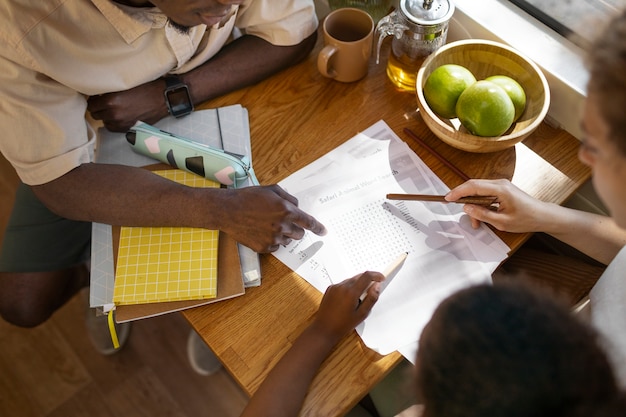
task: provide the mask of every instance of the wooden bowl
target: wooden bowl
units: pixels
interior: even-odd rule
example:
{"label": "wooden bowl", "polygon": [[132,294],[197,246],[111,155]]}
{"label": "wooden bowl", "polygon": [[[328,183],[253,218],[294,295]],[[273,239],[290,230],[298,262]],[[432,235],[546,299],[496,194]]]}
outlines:
{"label": "wooden bowl", "polygon": [[[444,46],[427,58],[418,72],[416,82],[418,108],[424,121],[432,132],[444,142],[454,147],[465,151],[482,153],[499,151],[513,146],[527,137],[536,129],[546,116],[550,102],[549,86],[539,67],[530,60],[509,46],[492,41],[471,39],[452,42]],[[444,64],[457,64],[468,68],[479,81],[493,75],[505,75],[514,79],[523,87],[527,99],[525,111],[515,123],[504,134],[494,137],[484,137],[473,135],[463,127],[457,119],[445,119],[436,115],[427,104],[423,94],[424,83],[433,70]]]}

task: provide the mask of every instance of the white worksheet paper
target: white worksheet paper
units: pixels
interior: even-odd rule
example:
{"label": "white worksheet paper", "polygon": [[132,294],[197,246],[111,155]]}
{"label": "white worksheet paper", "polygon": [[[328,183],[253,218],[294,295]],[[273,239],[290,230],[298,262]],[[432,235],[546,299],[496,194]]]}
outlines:
{"label": "white worksheet paper", "polygon": [[432,194],[444,192],[442,183],[405,143],[401,141],[382,120],[306,167],[283,180],[280,185],[298,198],[300,207],[325,224],[329,233],[322,237],[307,232],[302,240],[296,241],[274,253],[276,257],[323,293],[328,286],[367,270],[381,271],[402,252],[409,252],[405,263],[381,295],[368,318],[357,330],[367,346],[381,353],[386,354],[415,342],[437,305],[452,292],[469,285],[491,281],[491,273],[506,256],[508,248],[487,226],[475,232],[460,210],[445,204],[385,200],[386,193],[413,193]]}

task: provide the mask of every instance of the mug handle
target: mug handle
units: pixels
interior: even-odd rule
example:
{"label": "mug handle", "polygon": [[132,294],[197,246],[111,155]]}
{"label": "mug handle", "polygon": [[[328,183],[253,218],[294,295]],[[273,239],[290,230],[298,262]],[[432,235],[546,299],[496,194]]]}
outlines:
{"label": "mug handle", "polygon": [[338,50],[337,46],[331,45],[327,45],[319,52],[318,57],[317,64],[319,72],[324,76],[330,78],[335,78],[337,75],[334,69],[329,68],[329,63],[330,59]]}

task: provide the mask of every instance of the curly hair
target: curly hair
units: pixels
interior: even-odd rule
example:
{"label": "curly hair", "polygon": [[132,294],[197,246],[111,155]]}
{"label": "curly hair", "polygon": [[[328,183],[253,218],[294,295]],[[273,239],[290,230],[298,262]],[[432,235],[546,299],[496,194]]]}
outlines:
{"label": "curly hair", "polygon": [[598,345],[594,331],[577,320],[566,308],[544,294],[513,284],[475,286],[452,295],[438,307],[420,338],[416,370],[417,393],[424,405],[424,417],[538,417],[545,416],[555,417],[569,415],[591,404],[603,404],[616,397],[618,390],[612,370],[604,353]]}
{"label": "curly hair", "polygon": [[587,63],[590,73],[588,85],[588,92],[595,94],[600,111],[609,128],[609,138],[615,143],[622,154],[626,157],[626,118],[624,114],[626,107],[626,9],[610,21],[601,35],[597,37],[588,52]]}

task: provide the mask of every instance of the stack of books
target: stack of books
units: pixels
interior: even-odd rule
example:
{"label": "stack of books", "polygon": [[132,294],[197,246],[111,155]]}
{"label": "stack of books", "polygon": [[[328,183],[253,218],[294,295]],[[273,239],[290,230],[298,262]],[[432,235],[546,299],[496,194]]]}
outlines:
{"label": "stack of books", "polygon": [[[117,323],[164,314],[243,295],[246,287],[260,286],[261,274],[258,254],[218,231],[192,228],[122,227],[94,223],[92,229],[92,248],[90,306],[106,313],[115,309]],[[160,129],[226,151],[251,158],[250,134],[247,110],[239,105],[214,109],[202,110],[180,119],[169,117],[154,125]],[[143,167],[173,181],[196,187],[219,187],[219,184],[194,174],[174,168],[134,152],[128,144],[124,134],[110,132],[101,127],[96,147],[96,162]]]}

